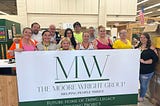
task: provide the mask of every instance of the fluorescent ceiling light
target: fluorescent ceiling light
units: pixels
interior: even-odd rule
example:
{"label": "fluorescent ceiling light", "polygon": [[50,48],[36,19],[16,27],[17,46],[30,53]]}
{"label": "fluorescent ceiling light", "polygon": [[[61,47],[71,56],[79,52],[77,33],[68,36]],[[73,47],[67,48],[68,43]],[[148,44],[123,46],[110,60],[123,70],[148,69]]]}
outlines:
{"label": "fluorescent ceiling light", "polygon": [[[159,6],[160,6],[160,3],[156,4],[145,8],[143,9],[146,10]],[[138,12],[142,11],[140,10],[136,11]],[[158,10],[159,12],[159,9]]]}
{"label": "fluorescent ceiling light", "polygon": [[153,13],[152,11],[150,12],[144,13],[144,15],[147,15]]}
{"label": "fluorescent ceiling light", "polygon": [[144,10],[146,10],[152,8],[159,6],[160,6],[160,3],[154,5],[144,8]]}
{"label": "fluorescent ceiling light", "polygon": [[142,10],[138,10],[137,13],[138,13]]}
{"label": "fluorescent ceiling light", "polygon": [[6,15],[10,15],[4,12],[0,11],[1,14]]}
{"label": "fluorescent ceiling light", "polygon": [[[153,13],[153,11],[149,12],[143,14],[146,15]],[[139,17],[140,15],[139,14],[135,17]]]}
{"label": "fluorescent ceiling light", "polygon": [[136,4],[139,5],[148,1],[150,0],[144,0]]}
{"label": "fluorescent ceiling light", "polygon": [[160,9],[157,9],[157,11],[160,11]]}

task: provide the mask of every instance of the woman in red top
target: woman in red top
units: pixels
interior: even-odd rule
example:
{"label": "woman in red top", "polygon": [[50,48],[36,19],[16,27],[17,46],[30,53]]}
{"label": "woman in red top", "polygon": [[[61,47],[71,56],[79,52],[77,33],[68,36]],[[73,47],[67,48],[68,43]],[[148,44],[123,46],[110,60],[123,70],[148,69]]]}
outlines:
{"label": "woman in red top", "polygon": [[101,25],[101,26],[98,27],[98,38],[96,38],[93,42],[95,50],[96,49],[112,49],[112,41],[106,36],[106,32],[105,27]]}
{"label": "woman in red top", "polygon": [[10,48],[8,53],[7,54],[7,58],[14,58],[14,51],[18,52],[27,51],[33,51],[37,50],[36,45],[37,42],[31,39],[32,33],[32,32],[31,28],[30,28],[27,27],[23,29],[23,37],[17,42],[13,42],[13,43]]}

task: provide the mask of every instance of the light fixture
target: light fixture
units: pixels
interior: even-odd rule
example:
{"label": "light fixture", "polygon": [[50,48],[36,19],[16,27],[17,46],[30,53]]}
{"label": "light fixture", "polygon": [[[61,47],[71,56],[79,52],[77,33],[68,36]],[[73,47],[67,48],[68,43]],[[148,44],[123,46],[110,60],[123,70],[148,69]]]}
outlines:
{"label": "light fixture", "polygon": [[[160,6],[160,3],[157,4],[153,5],[152,5],[148,7],[144,8],[144,10],[147,10],[155,7]],[[142,11],[140,10],[136,11],[138,12]],[[158,8],[158,10],[159,10],[159,9]]]}
{"label": "light fixture", "polygon": [[149,10],[147,9],[153,8],[159,6],[160,6],[160,3],[157,4],[144,8],[144,10]]}
{"label": "light fixture", "polygon": [[148,1],[150,0],[144,0],[136,4],[139,5]]}
{"label": "light fixture", "polygon": [[147,15],[153,13],[151,10],[150,12],[144,13],[144,15]]}
{"label": "light fixture", "polygon": [[[153,11],[151,11],[149,12],[143,14],[146,15],[153,13]],[[139,17],[140,15],[139,14],[135,17]]]}
{"label": "light fixture", "polygon": [[2,11],[0,11],[0,14],[6,15],[10,15]]}

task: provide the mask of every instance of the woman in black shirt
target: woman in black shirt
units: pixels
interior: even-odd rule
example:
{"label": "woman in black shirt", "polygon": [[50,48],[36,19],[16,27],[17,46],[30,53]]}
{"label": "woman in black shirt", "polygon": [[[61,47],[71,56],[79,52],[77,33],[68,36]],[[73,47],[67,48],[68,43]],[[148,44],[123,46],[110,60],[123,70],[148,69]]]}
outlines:
{"label": "woman in black shirt", "polygon": [[152,46],[151,47],[151,42],[150,37],[148,33],[143,33],[140,37],[140,42],[138,46],[136,47],[139,48],[141,51],[140,68],[140,74],[139,78],[140,82],[140,97],[138,99],[139,102],[142,102],[143,101],[147,90],[148,84],[150,80],[154,73],[155,64],[158,60],[158,57],[156,49]]}

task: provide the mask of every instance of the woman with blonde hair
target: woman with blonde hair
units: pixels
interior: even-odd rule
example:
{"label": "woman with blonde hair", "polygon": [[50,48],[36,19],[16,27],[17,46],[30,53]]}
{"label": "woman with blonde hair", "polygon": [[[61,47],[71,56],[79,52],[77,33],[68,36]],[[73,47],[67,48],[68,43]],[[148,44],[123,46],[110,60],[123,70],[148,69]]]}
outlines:
{"label": "woman with blonde hair", "polygon": [[93,43],[91,42],[89,42],[89,38],[90,36],[88,32],[86,30],[84,33],[83,31],[82,38],[82,43],[78,44],[77,49],[78,50],[93,50],[94,48]]}
{"label": "woman with blonde hair", "polygon": [[94,48],[97,49],[112,49],[112,41],[106,36],[106,32],[105,27],[101,25],[101,26],[98,27],[98,39],[97,37],[94,41],[93,39]]}
{"label": "woman with blonde hair", "polygon": [[73,50],[73,47],[72,49],[70,38],[66,37],[63,37],[59,43],[60,47],[59,51],[60,50]]}
{"label": "woman with blonde hair", "polygon": [[26,26],[23,30],[23,35],[21,39],[20,39],[18,43],[18,48],[17,46],[17,42],[13,42],[10,48],[9,47],[9,52],[7,54],[7,58],[14,58],[14,51],[18,52],[27,51],[33,51],[37,50],[36,46],[37,42],[35,40],[31,39],[32,33],[32,32],[31,28],[27,27]]}

